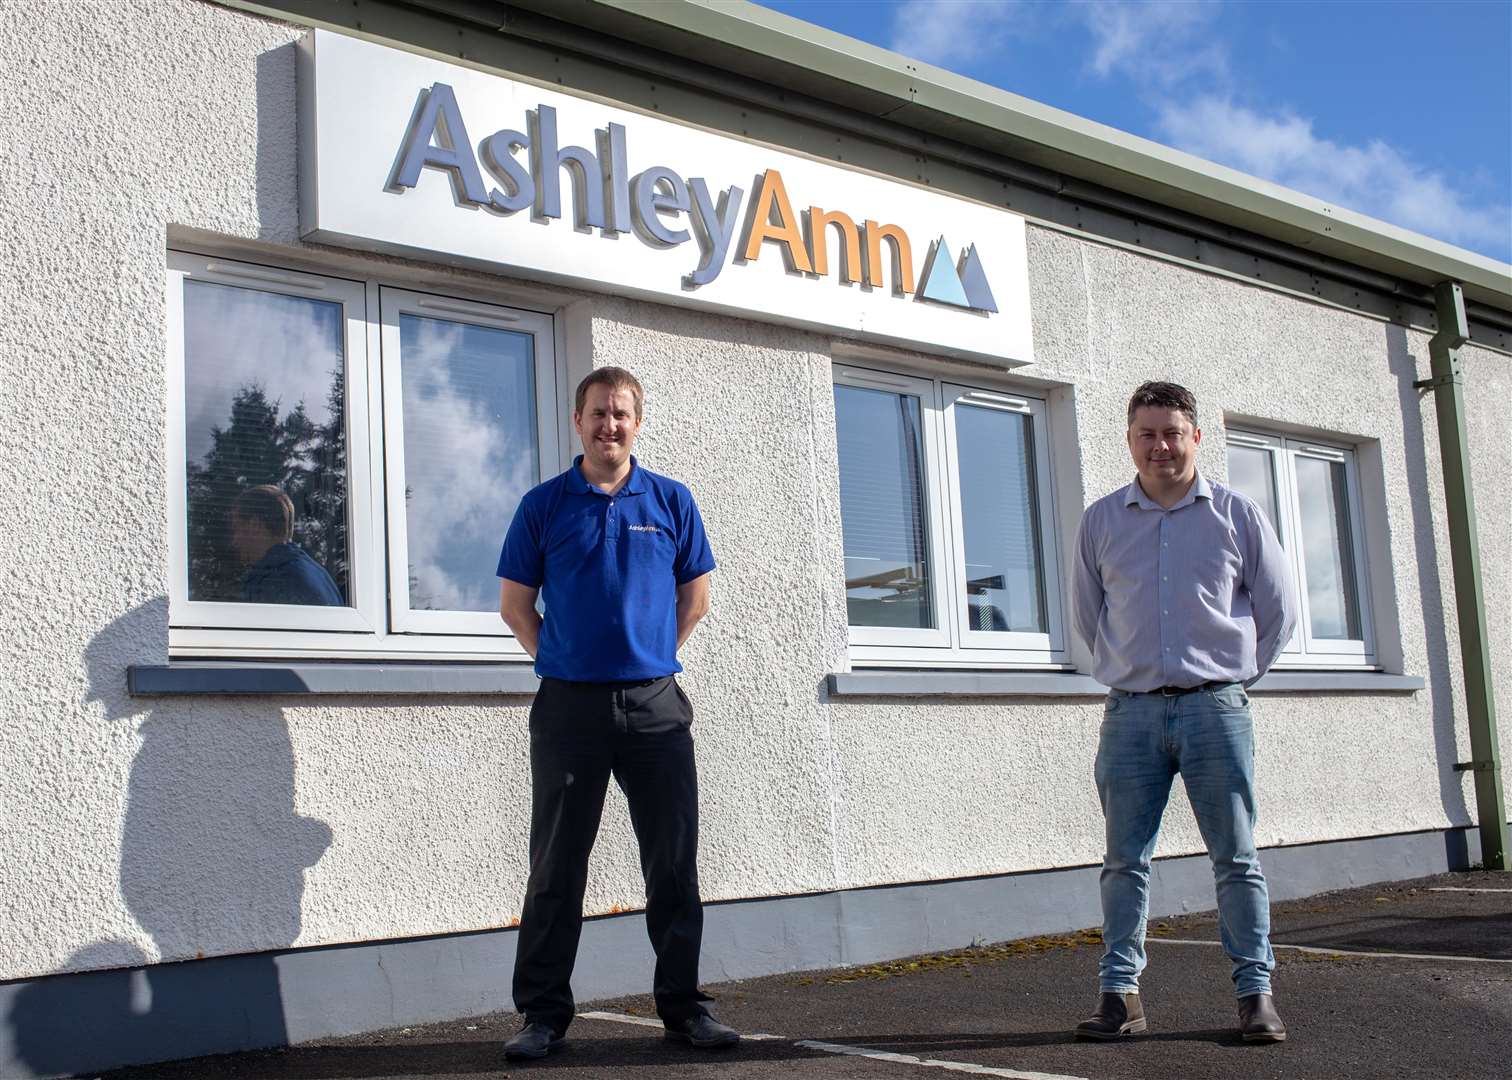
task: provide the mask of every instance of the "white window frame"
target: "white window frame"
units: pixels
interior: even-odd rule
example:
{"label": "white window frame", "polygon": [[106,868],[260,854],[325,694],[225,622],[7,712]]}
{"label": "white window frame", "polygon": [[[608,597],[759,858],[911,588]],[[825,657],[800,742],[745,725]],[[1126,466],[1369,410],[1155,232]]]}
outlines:
{"label": "white window frame", "polygon": [[[1061,574],[1046,401],[1023,390],[973,384],[955,377],[930,378],[838,362],[833,367],[833,383],[917,396],[921,404],[926,514],[929,533],[929,556],[933,561],[931,597],[939,626],[926,630],[886,627],[848,626],[850,660],[856,666],[897,666],[950,668],[1065,668],[1070,666],[1060,586]],[[1048,629],[1047,634],[971,630],[965,587],[964,540],[953,410],[963,401],[970,407],[998,408],[1030,416],[1039,531]]]}
{"label": "white window frame", "polygon": [[[381,293],[430,301],[439,306],[416,313],[474,322],[485,314],[513,330],[527,324],[536,338],[536,399],[541,471],[548,475],[565,467],[565,447],[559,442],[564,404],[556,399],[564,362],[562,322],[548,305],[511,306],[407,289],[401,284],[293,270],[252,261],[173,250],[168,252],[168,399],[169,653],[173,658],[515,660],[528,663],[529,657],[494,612],[408,612],[442,618],[396,625],[390,600],[390,567],[398,566],[407,591],[407,554],[393,549],[396,532],[390,526],[392,454],[402,451],[402,426],[392,429],[387,421],[403,408],[399,382],[393,381],[386,395]],[[350,608],[188,601],[187,470],[184,333],[184,281],[197,280],[343,303],[347,445]]]}
{"label": "white window frame", "polygon": [[931,380],[869,370],[848,366],[835,368],[834,380],[836,384],[917,397],[920,403],[921,444],[928,555],[930,562],[930,602],[938,626],[931,628],[884,627],[851,627],[850,634],[851,645],[873,646],[879,649],[948,648],[950,644],[948,575],[943,571],[947,564],[946,531],[939,492],[943,490],[944,479],[939,468],[940,455],[935,449],[940,439],[938,410],[931,405],[937,390]]}
{"label": "white window frame", "polygon": [[409,566],[402,387],[401,316],[408,315],[530,334],[533,339],[535,401],[539,471],[536,484],[556,471],[551,468],[557,455],[556,390],[552,319],[549,315],[384,286],[380,288],[381,359],[384,391],[383,419],[386,475],[389,617],[394,634],[447,634],[506,638],[511,635],[497,612],[478,612],[411,609],[409,599]]}
{"label": "white window frame", "polygon": [[[1298,615],[1297,627],[1275,666],[1279,668],[1374,668],[1377,664],[1373,607],[1366,554],[1360,480],[1354,447],[1325,440],[1277,435],[1243,428],[1226,430],[1226,442],[1268,453],[1280,517],[1278,528],[1292,574]],[[1295,466],[1298,457],[1344,464],[1350,535],[1362,637],[1358,639],[1317,639],[1312,634],[1305,562],[1300,529],[1300,503]]]}
{"label": "white window frame", "polygon": [[[369,451],[366,424],[352,422],[354,405],[367,397],[366,296],[361,282],[169,252],[169,364],[168,503],[170,531],[170,627],[278,630],[297,622],[313,630],[373,634],[381,624],[381,593],[369,583],[378,556],[371,535],[357,526],[371,516],[371,490],[361,476]],[[188,280],[341,304],[345,377],[348,474],[349,606],[333,607],[189,600],[189,588],[184,295]]]}
{"label": "white window frame", "polygon": [[[1045,402],[1040,399],[944,382],[942,386],[945,422],[946,459],[950,480],[950,510],[953,551],[952,569],[959,574],[958,589],[951,594],[961,599],[956,618],[960,648],[991,652],[999,659],[1010,659],[1028,654],[1045,660],[1056,652],[1055,643],[1064,641],[1061,608],[1055,597],[1058,592],[1057,549],[1053,528],[1046,528],[1045,497],[1050,491],[1048,437]],[[965,574],[964,517],[959,478],[959,457],[953,412],[963,407],[991,409],[1030,416],[1036,504],[1033,509],[1037,519],[1048,631],[1039,633],[973,630],[970,626],[969,606],[964,597]]]}

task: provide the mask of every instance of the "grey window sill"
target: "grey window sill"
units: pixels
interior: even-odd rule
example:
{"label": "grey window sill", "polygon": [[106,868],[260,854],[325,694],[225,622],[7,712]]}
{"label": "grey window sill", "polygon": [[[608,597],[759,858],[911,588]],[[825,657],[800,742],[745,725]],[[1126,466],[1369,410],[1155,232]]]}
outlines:
{"label": "grey window sill", "polygon": [[1333,671],[1271,670],[1250,688],[1250,693],[1325,692],[1408,693],[1426,689],[1426,680],[1422,677],[1371,671]]}
{"label": "grey window sill", "polygon": [[136,665],[127,669],[128,692],[135,696],[227,695],[331,695],[376,694],[466,695],[489,694],[534,695],[539,681],[528,664],[275,663],[186,661],[161,665]]}
{"label": "grey window sill", "polygon": [[[1071,672],[972,671],[913,671],[867,669],[829,675],[826,680],[831,697],[1050,697],[1083,698],[1104,696],[1108,689],[1088,675]],[[1250,688],[1251,693],[1335,692],[1404,693],[1425,689],[1425,680],[1419,677],[1372,672],[1306,671],[1271,671]]]}

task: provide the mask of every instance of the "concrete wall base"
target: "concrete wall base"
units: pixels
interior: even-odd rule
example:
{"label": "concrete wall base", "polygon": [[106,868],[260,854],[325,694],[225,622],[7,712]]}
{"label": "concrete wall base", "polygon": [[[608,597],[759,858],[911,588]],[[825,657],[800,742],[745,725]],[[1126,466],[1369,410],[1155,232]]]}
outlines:
{"label": "concrete wall base", "polygon": [[[295,950],[0,982],[0,1077],[28,1080],[201,1055],[287,1045],[322,1037],[465,1017],[509,1008],[515,930]],[[1096,866],[716,904],[707,906],[702,977],[706,983],[792,971],[846,966],[1100,924]],[[1453,829],[1266,849],[1263,859],[1273,899],[1284,900],[1347,887],[1468,868],[1479,860],[1479,836],[1475,829]],[[641,914],[594,918],[585,927],[573,987],[579,1002],[648,990],[652,961]],[[1193,856],[1158,860],[1152,875],[1151,914],[1172,914],[1213,908],[1213,885],[1205,857]]]}

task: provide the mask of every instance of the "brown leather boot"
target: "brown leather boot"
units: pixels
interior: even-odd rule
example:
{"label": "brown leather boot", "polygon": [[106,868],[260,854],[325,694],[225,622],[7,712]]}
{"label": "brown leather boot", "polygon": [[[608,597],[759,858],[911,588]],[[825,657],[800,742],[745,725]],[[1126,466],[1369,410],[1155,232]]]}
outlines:
{"label": "brown leather boot", "polygon": [[1288,1034],[1274,1006],[1272,995],[1267,992],[1239,998],[1237,1003],[1239,1023],[1243,1042],[1284,1042]]}
{"label": "brown leather boot", "polygon": [[1100,997],[1097,1009],[1093,1016],[1077,1025],[1074,1033],[1076,1038],[1103,1041],[1114,1041],[1124,1036],[1145,1032],[1147,1024],[1138,993],[1124,994],[1103,992]]}

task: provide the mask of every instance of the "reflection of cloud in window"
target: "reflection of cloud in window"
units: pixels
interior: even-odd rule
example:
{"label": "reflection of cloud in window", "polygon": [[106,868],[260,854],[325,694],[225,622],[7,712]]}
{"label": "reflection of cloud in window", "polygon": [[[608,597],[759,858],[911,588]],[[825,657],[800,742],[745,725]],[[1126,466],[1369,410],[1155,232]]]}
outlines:
{"label": "reflection of cloud in window", "polygon": [[1347,564],[1349,532],[1342,465],[1298,457],[1297,462],[1299,498],[1309,606],[1314,637],[1330,639],[1348,638],[1355,632],[1353,624],[1351,567]]}
{"label": "reflection of cloud in window", "polygon": [[302,401],[312,422],[323,425],[330,418],[326,405],[333,374],[341,362],[341,304],[280,295],[258,290],[190,280],[184,286],[186,450],[189,463],[201,461],[212,446],[211,428],[227,426],[236,391],[253,383],[262,387],[270,401],[278,401],[280,418],[285,417]]}
{"label": "reflection of cloud in window", "polygon": [[520,497],[537,481],[532,341],[530,335],[404,315],[401,322],[405,440],[406,518],[412,607],[442,610],[493,610],[497,602],[493,571],[499,545]]}

